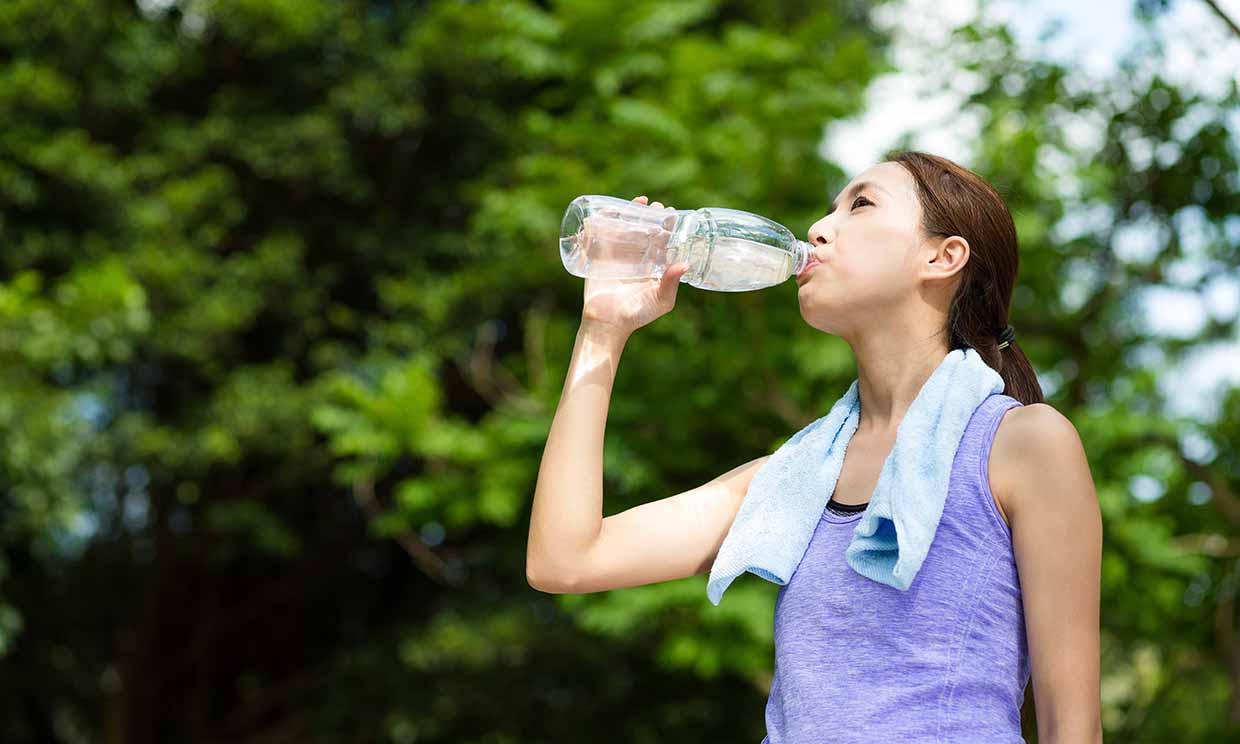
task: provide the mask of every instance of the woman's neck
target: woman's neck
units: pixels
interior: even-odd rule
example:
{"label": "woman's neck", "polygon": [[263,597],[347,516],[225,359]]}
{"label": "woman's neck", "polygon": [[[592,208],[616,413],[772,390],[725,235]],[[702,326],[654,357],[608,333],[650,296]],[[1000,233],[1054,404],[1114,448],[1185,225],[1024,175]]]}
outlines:
{"label": "woman's neck", "polygon": [[858,391],[860,402],[860,417],[858,432],[868,436],[894,436],[903,417],[926,382],[947,355],[949,349],[940,333],[921,340],[906,338],[854,344],[853,349],[857,364]]}

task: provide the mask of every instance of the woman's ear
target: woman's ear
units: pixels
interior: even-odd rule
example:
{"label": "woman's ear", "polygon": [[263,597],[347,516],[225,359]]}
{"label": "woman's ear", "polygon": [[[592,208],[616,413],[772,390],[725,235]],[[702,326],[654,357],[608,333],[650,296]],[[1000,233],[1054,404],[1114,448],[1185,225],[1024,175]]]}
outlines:
{"label": "woman's ear", "polygon": [[923,268],[925,279],[948,279],[958,274],[967,263],[970,253],[968,242],[962,236],[955,235],[933,241],[929,245],[929,259]]}

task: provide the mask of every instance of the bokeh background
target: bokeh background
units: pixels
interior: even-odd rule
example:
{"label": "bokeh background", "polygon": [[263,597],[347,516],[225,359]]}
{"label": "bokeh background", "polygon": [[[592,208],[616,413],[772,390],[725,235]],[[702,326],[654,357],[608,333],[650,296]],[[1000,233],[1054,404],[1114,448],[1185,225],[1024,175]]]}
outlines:
{"label": "bokeh background", "polygon": [[[1240,167],[1240,4],[1232,0],[1073,3],[499,0],[408,2],[357,0],[5,0],[0,6],[0,734],[2,742],[759,742],[770,678],[775,584],[743,577],[716,608],[705,597],[705,577],[595,594],[550,596],[526,585],[525,548],[534,481],[580,319],[582,283],[562,268],[555,244],[563,208],[578,194],[646,195],[681,208],[728,206],[767,215],[803,236],[850,177],[895,145],[951,156],[994,182],[1014,211],[1023,253],[1011,318],[1053,404],[1076,424],[1088,452],[1104,517],[1102,703],[1108,742],[1240,742],[1240,642],[1235,595],[1240,574]],[[856,373],[848,347],[802,322],[791,282],[754,293],[712,293],[681,286],[676,310],[633,336],[621,360],[605,444],[605,514],[694,487],[773,448],[830,407]],[[1037,741],[1031,696],[1023,710],[1027,740]]]}

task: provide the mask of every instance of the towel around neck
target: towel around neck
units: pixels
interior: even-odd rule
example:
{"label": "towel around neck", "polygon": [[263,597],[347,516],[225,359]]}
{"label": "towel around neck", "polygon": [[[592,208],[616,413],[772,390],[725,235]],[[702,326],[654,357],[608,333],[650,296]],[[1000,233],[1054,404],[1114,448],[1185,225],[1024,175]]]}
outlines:
{"label": "towel around neck", "polygon": [[[907,591],[928,552],[941,517],[955,453],[973,411],[991,394],[1003,392],[1003,380],[972,347],[950,351],[923,385],[898,427],[895,444],[883,464],[874,492],[845,552],[846,561],[860,575]],[[726,588],[742,573],[749,572],[779,585],[786,585],[804,554],[842,469],[845,452],[861,418],[857,379],[826,414],[792,435],[754,475],[746,495],[712,566],[706,591],[711,602],[718,605]]]}

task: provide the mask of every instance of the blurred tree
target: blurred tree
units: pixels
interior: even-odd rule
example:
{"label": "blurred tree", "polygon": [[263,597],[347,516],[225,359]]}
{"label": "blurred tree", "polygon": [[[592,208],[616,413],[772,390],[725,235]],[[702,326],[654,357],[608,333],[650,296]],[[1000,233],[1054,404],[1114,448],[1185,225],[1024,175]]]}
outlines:
{"label": "blurred tree", "polygon": [[[752,736],[761,736],[761,693],[746,680],[767,662],[759,613],[714,621],[720,633],[740,627],[732,674],[703,685],[689,663],[658,663],[695,624],[692,614],[667,615],[668,630],[621,637],[597,634],[525,585],[522,519],[554,401],[556,369],[580,299],[548,243],[564,204],[580,191],[652,191],[672,197],[815,207],[829,174],[812,164],[822,122],[858,111],[867,80],[882,68],[882,44],[861,6],[556,2],[307,2],[283,0],[74,0],[56,5],[20,0],[0,5],[0,197],[5,252],[0,258],[0,427],[8,445],[0,456],[1,737],[6,741],[304,740],[569,739],[607,715],[619,740],[731,736],[739,716]],[[629,501],[699,476],[728,459],[702,437],[717,421],[677,433],[686,451],[674,460],[642,443],[608,468]],[[736,452],[768,446],[771,427],[742,442],[712,437]],[[656,365],[681,344],[665,337],[649,355]],[[701,398],[674,409],[669,423],[701,410]],[[654,398],[622,415],[635,422],[661,402]],[[697,606],[686,585],[666,589]]]}
{"label": "blurred tree", "polygon": [[[1215,0],[1179,0],[1183,2],[1200,2],[1228,29],[1238,37],[1240,37],[1240,21],[1234,18]],[[1152,18],[1164,13],[1173,5],[1172,0],[1136,0],[1135,6],[1138,13],[1147,18]]]}
{"label": "blurred tree", "polygon": [[[971,25],[956,34],[953,63],[983,79],[966,106],[983,123],[974,167],[1002,185],[1015,215],[1022,246],[1021,288],[1013,301],[1016,322],[1045,375],[1050,401],[1074,421],[1087,448],[1104,515],[1103,598],[1103,700],[1106,735],[1127,742],[1240,740],[1240,656],[1235,637],[1236,552],[1232,543],[1240,522],[1240,470],[1230,455],[1240,442],[1235,411],[1240,395],[1234,387],[1221,389],[1218,411],[1197,419],[1175,415],[1172,398],[1209,392],[1184,390],[1170,374],[1191,355],[1237,337],[1236,308],[1206,302],[1208,295],[1235,290],[1240,251],[1238,136],[1227,124],[1240,112],[1240,88],[1233,78],[1215,96],[1178,87],[1160,74],[1164,49],[1156,36],[1129,51],[1113,79],[1093,79],[1082,70],[1020,58],[1009,33]],[[1208,311],[1197,329],[1175,334],[1150,321],[1148,304],[1160,290],[1196,300]]]}
{"label": "blurred tree", "polygon": [[[823,123],[860,112],[869,81],[891,68],[868,4],[681,2],[163,0],[13,0],[0,6],[0,237],[0,430],[8,445],[0,455],[0,737],[7,741],[565,741],[581,737],[626,741],[761,739],[776,586],[741,580],[717,609],[705,600],[705,577],[591,595],[544,596],[524,584],[525,520],[543,444],[561,388],[580,309],[581,281],[564,272],[553,245],[563,207],[578,193],[643,194],[680,207],[727,205],[766,214],[803,233],[849,176],[820,156]],[[982,125],[971,165],[1003,188],[1017,219],[1024,259],[1012,316],[1056,406],[1076,423],[1089,452],[1105,516],[1103,692],[1108,739],[1219,742],[1239,736],[1240,647],[1235,643],[1240,396],[1233,391],[1214,420],[1171,417],[1159,381],[1172,362],[1235,333],[1235,317],[1214,316],[1193,336],[1160,336],[1141,324],[1140,303],[1152,287],[1204,293],[1237,263],[1236,85],[1217,98],[1182,90],[1151,72],[1160,50],[1139,48],[1114,80],[1022,56],[1006,30],[973,23],[929,55],[976,86],[967,108]],[[603,474],[609,514],[685,489],[776,446],[827,408],[855,373],[846,345],[804,326],[790,288],[754,293],[683,292],[676,311],[629,342],[611,407]],[[1134,231],[1156,238],[1140,256],[1126,247]]]}

